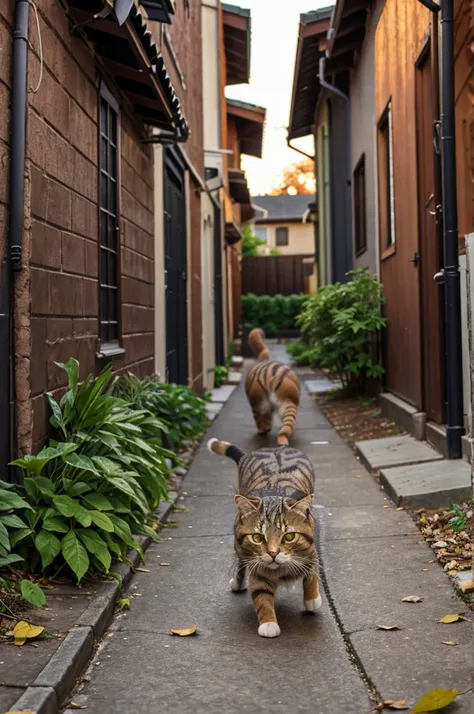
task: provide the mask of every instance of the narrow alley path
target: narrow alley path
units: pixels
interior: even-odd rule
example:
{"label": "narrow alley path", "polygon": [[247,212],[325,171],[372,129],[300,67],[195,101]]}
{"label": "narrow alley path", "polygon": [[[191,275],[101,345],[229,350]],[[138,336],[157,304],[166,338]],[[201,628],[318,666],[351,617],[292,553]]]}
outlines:
{"label": "narrow alley path", "polygon": [[[336,435],[304,389],[293,446],[306,452],[315,465],[321,553],[330,594],[323,593],[323,607],[314,617],[302,613],[302,589],[279,593],[277,609],[282,635],[273,641],[260,638],[249,594],[233,594],[229,587],[233,557],[232,532],[235,510],[232,498],[236,490],[237,474],[234,462],[209,454],[205,445],[210,436],[231,441],[248,451],[263,444],[256,434],[242,384],[234,392],[204,440],[185,481],[186,500],[179,502],[190,510],[175,515],[179,528],[163,530],[162,541],[150,547],[147,556],[148,573],[137,573],[131,585],[131,609],[117,617],[110,636],[105,638],[89,671],[88,680],[73,701],[87,705],[88,714],[151,714],[155,712],[289,713],[298,711],[316,714],[367,714],[373,705],[370,700],[371,682],[384,699],[405,699],[411,705],[432,686],[457,687],[460,692],[472,687],[472,632],[470,623],[461,622],[448,632],[437,621],[443,614],[459,611],[460,605],[438,564],[430,565],[431,553],[419,538],[406,537],[415,528],[407,513],[383,508],[387,501],[349,449]],[[191,627],[196,621],[200,624],[198,637],[170,637],[169,629]],[[456,711],[472,711],[472,694],[459,698]],[[411,594],[424,596],[421,605],[401,603],[401,597]],[[388,632],[377,630],[375,626],[398,624],[402,631]],[[365,683],[354,663],[358,658],[370,681]],[[458,647],[443,647],[442,640],[457,640]]]}

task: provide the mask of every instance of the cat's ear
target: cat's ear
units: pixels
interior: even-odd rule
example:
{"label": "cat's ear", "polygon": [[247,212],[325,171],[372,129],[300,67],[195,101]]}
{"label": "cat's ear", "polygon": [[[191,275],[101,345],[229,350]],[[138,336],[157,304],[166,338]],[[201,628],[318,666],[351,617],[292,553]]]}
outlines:
{"label": "cat's ear", "polygon": [[260,510],[262,503],[261,498],[252,498],[250,499],[238,494],[234,496],[234,502],[240,513],[242,520],[256,514]]}
{"label": "cat's ear", "polygon": [[289,510],[293,511],[305,518],[307,517],[313,505],[314,498],[314,494],[311,494],[295,502],[291,502],[289,505]]}

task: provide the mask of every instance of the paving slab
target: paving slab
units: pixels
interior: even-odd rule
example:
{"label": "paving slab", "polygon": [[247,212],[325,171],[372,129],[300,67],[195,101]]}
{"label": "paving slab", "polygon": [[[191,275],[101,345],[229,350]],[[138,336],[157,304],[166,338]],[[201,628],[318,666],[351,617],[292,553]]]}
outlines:
{"label": "paving slab", "polygon": [[406,536],[407,532],[414,529],[414,525],[405,513],[387,507],[387,504],[380,503],[376,505],[360,505],[356,508],[349,506],[336,506],[326,509],[325,536],[327,540],[338,539],[353,540],[363,538],[369,539],[378,536],[382,531],[386,537]]}
{"label": "paving slab", "polygon": [[208,402],[207,404],[206,402],[206,412],[207,416],[210,420],[214,420],[221,410],[223,405],[219,403]]}
{"label": "paving slab", "polygon": [[342,387],[342,383],[338,381],[334,381],[324,378],[307,380],[304,383],[304,384],[309,393],[312,395],[326,394],[328,392],[334,389],[338,389]]}
{"label": "paving slab", "polygon": [[215,388],[211,391],[211,398],[212,402],[222,403],[226,403],[230,397],[235,388],[235,385],[222,385],[221,387]]}
{"label": "paving slab", "polygon": [[227,382],[232,385],[238,385],[240,382],[242,378],[242,372],[238,371],[229,370],[227,378]]}
{"label": "paving slab", "polygon": [[434,449],[425,442],[421,442],[409,435],[401,435],[392,437],[356,442],[356,449],[363,460],[369,469],[376,470],[383,468],[441,460],[444,458]]}
{"label": "paving slab", "polygon": [[[0,686],[0,711],[5,712],[9,711],[15,703],[22,695],[25,690],[19,687],[6,687]],[[0,668],[4,665],[0,665]]]}
{"label": "paving slab", "polygon": [[446,506],[453,502],[463,502],[472,497],[471,466],[462,460],[442,460],[434,462],[382,469],[380,473],[380,482],[386,492],[396,504],[414,508],[420,507],[435,508]]}

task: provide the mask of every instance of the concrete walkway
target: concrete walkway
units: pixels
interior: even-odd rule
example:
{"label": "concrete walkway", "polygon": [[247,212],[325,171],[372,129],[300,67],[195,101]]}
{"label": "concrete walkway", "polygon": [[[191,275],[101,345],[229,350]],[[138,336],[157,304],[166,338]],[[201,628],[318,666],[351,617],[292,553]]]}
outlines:
{"label": "concrete walkway", "polygon": [[[87,705],[88,714],[222,713],[253,713],[369,714],[375,695],[394,700],[406,699],[409,706],[433,687],[455,687],[461,692],[472,688],[473,653],[471,624],[464,621],[449,626],[437,623],[443,615],[467,609],[453,593],[447,577],[436,563],[430,564],[432,553],[420,538],[406,535],[416,530],[407,513],[384,507],[389,503],[369,475],[324,418],[304,389],[294,443],[313,460],[317,478],[318,528],[325,582],[323,607],[314,617],[303,614],[300,588],[279,594],[277,609],[282,635],[273,641],[258,637],[256,619],[248,593],[234,595],[228,586],[233,558],[232,530],[235,513],[232,497],[236,488],[236,468],[232,461],[211,455],[204,446],[210,436],[232,441],[248,451],[263,443],[257,436],[241,384],[221,411],[198,452],[185,483],[187,512],[175,514],[179,528],[165,530],[162,541],[148,549],[147,573],[137,573],[131,586],[131,609],[117,618],[112,632],[100,646],[83,688],[73,697],[75,702]],[[170,628],[188,628],[198,621],[199,636],[182,638],[169,636]],[[473,712],[473,692],[460,697],[453,711]],[[420,604],[401,603],[402,597],[415,594],[423,598]],[[377,625],[399,625],[399,631],[376,630]],[[443,645],[442,641],[457,641],[457,647]],[[276,428],[267,443],[274,444]]]}

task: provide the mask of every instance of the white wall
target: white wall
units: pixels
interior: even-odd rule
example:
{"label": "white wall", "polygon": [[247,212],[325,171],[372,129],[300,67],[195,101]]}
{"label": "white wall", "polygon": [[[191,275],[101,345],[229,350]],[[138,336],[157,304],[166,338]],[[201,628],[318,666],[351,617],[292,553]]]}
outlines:
{"label": "white wall", "polygon": [[[260,223],[254,227],[258,229],[266,228],[266,246],[262,246],[261,250],[262,254],[268,254],[271,248],[276,248],[282,255],[315,254],[315,239],[314,224],[308,221],[307,223],[294,223],[264,224]],[[276,246],[276,230],[281,227],[288,227],[288,246]]]}
{"label": "white wall", "polygon": [[164,194],[163,147],[155,144],[154,151],[154,166],[155,244],[155,371],[164,382],[166,376],[166,328],[165,295],[164,252]]}

